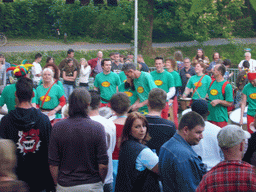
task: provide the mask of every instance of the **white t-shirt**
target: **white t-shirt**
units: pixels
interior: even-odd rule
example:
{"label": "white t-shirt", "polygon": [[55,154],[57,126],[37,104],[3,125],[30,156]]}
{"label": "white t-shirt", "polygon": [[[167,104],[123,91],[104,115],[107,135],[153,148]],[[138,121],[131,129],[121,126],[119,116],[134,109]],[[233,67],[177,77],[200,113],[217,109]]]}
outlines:
{"label": "white t-shirt", "polygon": [[81,66],[79,78],[79,83],[88,83],[89,81],[89,77],[91,73],[91,68],[89,64],[86,68],[82,65]]}
{"label": "white t-shirt", "polygon": [[41,79],[41,77],[38,77],[35,75],[43,73],[42,72],[42,68],[40,64],[36,62],[33,62],[32,73],[33,77],[33,81],[34,83],[39,84],[39,83]]}
{"label": "white t-shirt", "polygon": [[[256,71],[256,60],[252,59],[249,60],[250,68],[249,69],[251,72]],[[242,68],[243,70],[243,62],[246,60],[242,60],[239,64],[238,67]]]}
{"label": "white t-shirt", "polygon": [[140,153],[137,158],[136,160],[136,164],[135,166],[138,171],[144,171],[146,168],[150,170],[156,166],[158,164],[159,160],[158,156],[149,148],[144,148]]}
{"label": "white t-shirt", "polygon": [[107,153],[109,158],[108,165],[108,171],[107,175],[105,179],[105,184],[108,184],[113,182],[113,169],[112,158],[112,154],[114,150],[116,142],[116,127],[114,123],[110,120],[103,117],[99,115],[97,116],[90,116],[91,119],[100,123],[104,126],[106,134],[107,148]]}
{"label": "white t-shirt", "polygon": [[192,146],[193,150],[200,156],[201,156],[203,163],[207,165],[207,171],[209,171],[209,170],[220,162],[224,160],[224,157],[222,152],[219,146],[218,145],[217,135],[221,128],[207,121],[205,121],[205,129],[203,133],[203,140],[202,138],[198,145],[196,145]]}

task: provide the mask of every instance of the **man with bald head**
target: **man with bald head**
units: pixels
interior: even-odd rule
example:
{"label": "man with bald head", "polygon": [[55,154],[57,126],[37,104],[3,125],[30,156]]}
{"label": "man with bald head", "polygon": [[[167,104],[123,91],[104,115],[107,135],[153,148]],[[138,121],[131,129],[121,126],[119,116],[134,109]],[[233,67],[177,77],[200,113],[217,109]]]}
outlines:
{"label": "man with bald head", "polygon": [[[228,119],[228,114],[227,107],[232,106],[233,98],[233,92],[231,84],[230,84],[224,79],[224,75],[226,71],[225,65],[219,64],[215,65],[215,66],[213,70],[213,74],[215,79],[211,84],[208,90],[209,101],[208,108],[209,106],[209,111],[210,113],[208,117],[208,121],[220,127],[223,127],[227,125]],[[224,94],[223,92],[224,89]]]}
{"label": "man with bald head", "polygon": [[102,51],[99,51],[97,54],[97,58],[92,59],[88,61],[88,63],[91,67],[92,71],[90,76],[96,77],[95,76],[98,74],[102,72],[103,72],[103,70],[101,66],[101,62],[103,57],[103,55]]}
{"label": "man with bald head", "polygon": [[250,65],[249,68],[249,69],[251,72],[256,70],[256,61],[253,59],[251,59],[251,53],[250,52],[246,52],[245,55],[245,60],[243,60],[239,63],[238,67],[239,71],[242,71],[243,67],[243,63],[244,61],[248,61]]}

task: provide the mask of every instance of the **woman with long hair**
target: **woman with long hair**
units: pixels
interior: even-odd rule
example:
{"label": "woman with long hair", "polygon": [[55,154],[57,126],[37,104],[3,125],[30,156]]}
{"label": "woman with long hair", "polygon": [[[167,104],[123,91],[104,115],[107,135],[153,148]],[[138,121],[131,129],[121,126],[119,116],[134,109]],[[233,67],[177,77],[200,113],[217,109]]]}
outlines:
{"label": "woman with long hair", "polygon": [[209,63],[209,58],[206,56],[205,55],[203,49],[199,49],[198,48],[197,53],[195,57],[193,57],[192,61],[192,65],[195,66],[199,61],[203,61],[206,66],[207,67],[208,67],[210,62]]}
{"label": "woman with long hair", "polygon": [[159,161],[158,156],[145,145],[144,145],[149,138],[148,133],[148,123],[145,117],[141,114],[137,112],[133,112],[128,115],[125,123],[122,134],[121,141],[119,157],[118,170],[115,189],[115,192],[126,191],[124,192],[135,191],[139,191],[143,192],[148,191],[160,191],[159,183],[158,178],[158,163]]}

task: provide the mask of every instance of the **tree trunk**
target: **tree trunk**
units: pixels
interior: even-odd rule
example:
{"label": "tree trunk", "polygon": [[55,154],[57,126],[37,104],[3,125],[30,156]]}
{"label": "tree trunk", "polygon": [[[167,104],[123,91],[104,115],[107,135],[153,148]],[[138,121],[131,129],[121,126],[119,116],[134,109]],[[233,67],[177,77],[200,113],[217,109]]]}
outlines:
{"label": "tree trunk", "polygon": [[138,8],[139,6],[138,15],[139,20],[138,25],[138,48],[140,53],[143,54],[149,55],[150,54],[153,52],[152,46],[152,42],[153,24],[154,0],[138,0]]}

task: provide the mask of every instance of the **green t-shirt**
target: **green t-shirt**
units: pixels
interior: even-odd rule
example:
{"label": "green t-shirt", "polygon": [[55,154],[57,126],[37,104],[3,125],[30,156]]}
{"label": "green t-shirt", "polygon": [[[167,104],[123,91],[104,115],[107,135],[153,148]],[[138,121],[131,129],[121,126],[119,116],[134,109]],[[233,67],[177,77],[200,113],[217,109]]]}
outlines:
{"label": "green t-shirt", "polygon": [[[45,95],[50,87],[46,88],[43,87],[43,85],[38,86],[36,90],[37,95],[36,102],[40,107],[40,108],[52,110],[53,109],[59,105],[59,100],[64,94],[60,87],[56,84],[54,84],[51,88],[47,96],[43,105],[42,107],[41,105],[42,103]],[[57,113],[56,114],[56,118],[61,118],[61,114]]]}
{"label": "green t-shirt", "polygon": [[[100,92],[100,96],[104,99],[109,101],[111,99],[112,95],[116,93],[116,87],[120,85],[120,80],[119,76],[115,73],[111,72],[108,74],[107,75],[102,72],[98,74],[97,74],[95,78],[94,85],[94,86],[98,88]],[[108,103],[109,102],[103,101],[100,102],[104,103]]]}
{"label": "green t-shirt", "polygon": [[256,113],[256,87],[255,87],[250,83],[248,83],[244,88],[242,92],[244,94],[247,96],[248,107],[247,114],[254,117],[254,116]]}
{"label": "green t-shirt", "polygon": [[167,94],[169,92],[169,88],[174,87],[175,87],[173,76],[168,72],[164,70],[162,73],[158,73],[157,71],[153,71],[150,73],[153,78],[154,81],[157,87],[164,90]]}
{"label": "green t-shirt", "polygon": [[180,76],[178,72],[177,71],[173,71],[169,73],[173,74],[172,75],[174,80],[175,87],[181,87],[182,85],[181,77]]}
{"label": "green t-shirt", "polygon": [[122,84],[124,82],[128,79],[127,78],[125,74],[124,71],[122,71],[118,74]]}
{"label": "green t-shirt", "polygon": [[[63,85],[61,81],[59,79],[56,84],[63,90],[63,91],[65,97],[65,93]],[[41,79],[39,83],[39,85],[42,85],[43,84],[42,79]]]}
{"label": "green t-shirt", "polygon": [[[3,106],[5,103],[6,105],[9,113],[12,110],[16,109],[15,108],[16,103],[15,100],[16,84],[13,84],[9,85],[4,88],[0,98],[0,106]],[[35,96],[32,99],[32,103],[36,103],[36,92],[34,88],[33,91]]]}
{"label": "green t-shirt", "polygon": [[[210,85],[212,80],[211,80],[210,76],[206,75],[205,75],[199,84],[197,89],[192,98],[193,99],[205,98],[207,93],[207,91]],[[202,76],[203,75],[199,76],[195,75],[193,76],[189,79],[189,80],[187,84],[187,86],[189,89],[193,89],[194,90]]]}
{"label": "green t-shirt", "polygon": [[[219,122],[228,121],[228,116],[227,107],[223,106],[224,105],[219,104],[214,107],[209,102],[208,107],[209,113],[208,120],[216,122]],[[214,81],[210,88],[208,90],[209,99],[212,101],[217,99],[224,100],[224,97],[222,93],[222,87],[226,80],[224,80],[220,82]],[[225,100],[229,102],[233,102],[233,95],[232,86],[229,84],[227,84],[225,88]]]}
{"label": "green t-shirt", "polygon": [[[145,72],[141,72],[140,78],[134,79],[134,84],[136,92],[137,90],[137,95],[140,100],[140,102],[142,102],[148,99],[148,95],[150,91],[154,88],[157,88],[152,77],[149,73]],[[148,111],[148,109],[146,105],[139,109],[139,112],[145,112],[145,115]]]}
{"label": "green t-shirt", "polygon": [[130,87],[127,89],[125,89],[125,83],[121,83],[118,88],[119,92],[123,92],[126,93],[129,98],[131,102],[131,106],[132,105],[136,102],[137,98],[137,94],[136,90],[132,90]]}

